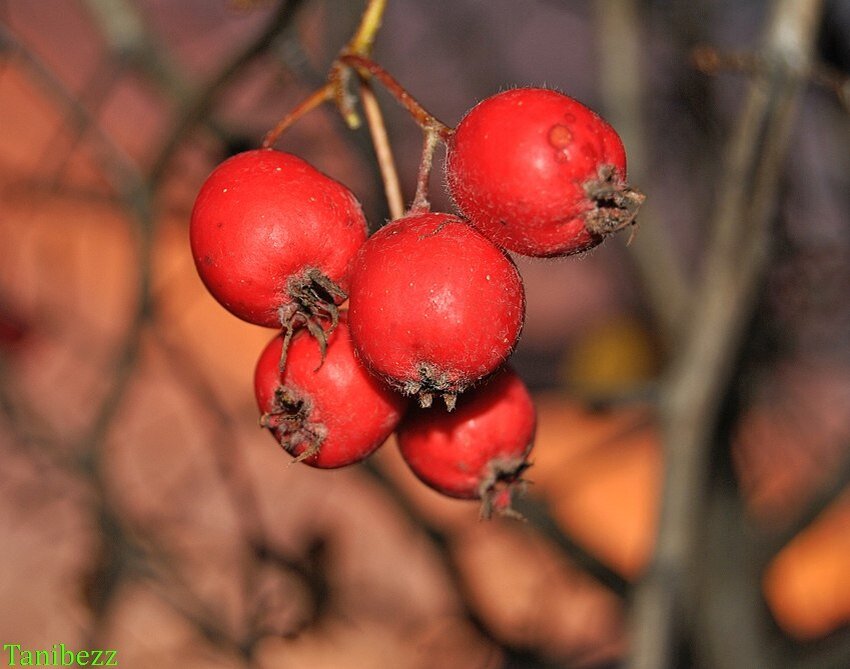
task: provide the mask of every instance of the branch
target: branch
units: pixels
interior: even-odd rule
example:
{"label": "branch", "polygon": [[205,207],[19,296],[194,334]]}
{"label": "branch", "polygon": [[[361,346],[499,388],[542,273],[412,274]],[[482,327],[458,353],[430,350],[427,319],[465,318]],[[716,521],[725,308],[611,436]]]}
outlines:
{"label": "branch", "polygon": [[227,62],[210,81],[193,95],[183,107],[179,117],[172,127],[171,133],[164,143],[150,170],[149,177],[151,183],[154,187],[161,182],[174,154],[187,133],[205,117],[219,95],[229,82],[248,65],[271,48],[280,34],[290,26],[303,0],[282,0],[278,8],[260,34]]}
{"label": "branch", "polygon": [[850,666],[850,627],[846,626],[823,639],[795,646],[787,651],[790,657],[784,666],[788,669],[833,669]]}
{"label": "branch", "polygon": [[[600,74],[601,88],[606,117],[617,130],[626,146],[629,159],[629,180],[633,183],[649,183],[649,151],[645,139],[648,135],[644,121],[644,102],[642,92],[645,88],[646,78],[642,70],[645,35],[641,33],[637,0],[602,0],[594,4],[598,26]],[[689,297],[688,282],[669,236],[660,226],[650,199],[641,206],[640,217],[641,226],[631,246],[631,256],[648,298],[650,310],[665,342],[671,345],[681,323]]]}
{"label": "branch", "polygon": [[617,572],[589,552],[571,537],[563,531],[552,517],[546,505],[538,501],[525,497],[513,501],[513,508],[523,516],[533,528],[555,544],[577,566],[614,594],[621,598],[626,598],[632,590],[632,584]]}
{"label": "branch", "polygon": [[754,558],[754,532],[735,478],[729,470],[729,453],[727,449],[725,467],[713,475],[702,531],[703,547],[698,570],[698,602],[695,606],[693,644],[697,665],[719,669],[738,669],[742,667],[777,667],[782,654],[776,631],[776,626],[763,595],[760,566]]}
{"label": "branch", "polygon": [[461,569],[453,555],[452,536],[425,517],[410,501],[393,480],[367,459],[362,468],[390,495],[398,510],[404,514],[411,525],[423,531],[433,545],[452,584],[452,591],[457,594],[462,614],[472,626],[482,637],[505,653],[506,666],[520,666],[532,669],[546,669],[547,663],[530,649],[520,648],[495,636],[475,609],[472,603]]}
{"label": "branch", "polygon": [[181,346],[165,327],[161,327],[157,317],[153,334],[154,342],[166,358],[170,373],[191,395],[200,410],[208,414],[214,424],[215,436],[207,441],[215,465],[236,516],[240,538],[247,546],[254,546],[263,542],[265,535],[263,514],[251,480],[248,465],[240,448],[236,447],[237,441],[233,418],[217,397],[212,384],[192,352]]}
{"label": "branch", "polygon": [[[258,627],[258,620],[263,611],[258,576],[262,565],[270,566],[279,571],[296,575],[310,593],[314,604],[314,614],[298,624],[299,628],[287,632],[293,634],[317,620],[328,606],[328,586],[320,565],[322,540],[314,541],[307,551],[307,557],[293,557],[274,545],[269,537],[263,513],[243,450],[239,448],[233,417],[217,396],[205,368],[191,351],[182,346],[166,327],[153,327],[155,342],[166,357],[171,373],[192,396],[201,411],[207,413],[214,424],[215,436],[207,441],[210,453],[236,518],[239,540],[247,555],[242,578],[243,594],[255,614],[249,617],[247,636],[264,635]],[[160,325],[158,312],[152,326]]]}
{"label": "branch", "polygon": [[48,98],[52,100],[80,125],[90,128],[90,136],[96,156],[103,168],[104,176],[119,195],[126,208],[133,213],[136,225],[136,249],[139,274],[137,278],[136,307],[113,365],[113,377],[102,404],[87,432],[79,441],[83,469],[89,471],[96,469],[99,452],[109,426],[120,405],[131,378],[139,353],[141,331],[147,319],[150,303],[151,261],[153,238],[153,215],[150,191],[137,166],[91,119],[88,112],[65,86],[39,58],[20,43],[12,33],[0,25],[0,45],[11,50],[24,64],[35,82]]}
{"label": "branch", "polygon": [[770,256],[769,225],[774,214],[780,176],[791,124],[797,107],[822,8],[822,0],[775,0],[763,47],[771,68],[752,82],[745,107],[729,143],[703,273],[685,335],[665,381],[662,408],[666,462],[666,475],[654,562],[638,592],[633,613],[634,645],[631,667],[635,669],[663,669],[671,666],[673,648],[692,593],[698,533],[703,517],[709,455],[721,403],[735,377],[734,362]]}
{"label": "branch", "polygon": [[850,455],[845,455],[844,460],[835,468],[830,476],[808,501],[806,506],[793,518],[789,524],[776,533],[761,538],[757,546],[757,558],[761,566],[765,565],[783,548],[800,533],[816,520],[818,516],[840,496],[850,485]]}
{"label": "branch", "polygon": [[170,55],[149,28],[144,19],[137,4],[129,0],[84,0],[85,6],[106,42],[112,59],[119,63],[119,67],[129,64],[138,68],[148,76],[174,99],[181,102],[185,100],[191,87],[174,62]]}
{"label": "branch", "polygon": [[[706,74],[714,75],[722,71],[750,74],[757,73],[765,68],[767,64],[763,61],[759,54],[738,52],[722,52],[708,45],[700,45],[693,50],[692,58],[696,67]],[[810,66],[808,77],[812,84],[828,91],[834,96],[846,111],[850,111],[850,78],[844,73],[822,62],[812,62]]]}
{"label": "branch", "polygon": [[404,201],[391,145],[388,137],[383,115],[369,80],[362,79],[360,83],[360,98],[366,118],[376,157],[379,166],[390,216],[394,220],[400,218],[404,213]]}

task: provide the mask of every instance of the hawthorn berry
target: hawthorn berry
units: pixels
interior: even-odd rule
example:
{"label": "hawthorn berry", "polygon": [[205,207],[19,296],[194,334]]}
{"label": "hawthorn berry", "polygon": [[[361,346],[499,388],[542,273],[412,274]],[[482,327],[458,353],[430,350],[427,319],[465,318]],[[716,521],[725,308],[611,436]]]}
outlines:
{"label": "hawthorn berry", "polygon": [[338,316],[337,305],[345,299],[351,260],[367,235],[365,219],[358,201],[346,187],[320,172],[303,160],[288,153],[267,149],[259,149],[238,154],[221,163],[210,175],[200,189],[191,215],[190,236],[192,252],[200,277],[212,295],[229,311],[248,322],[269,327],[283,327],[290,335],[296,326],[305,325],[324,343],[323,320],[331,320],[331,330]]}
{"label": "hawthorn berry", "polygon": [[447,184],[457,207],[472,224],[496,244],[520,254],[539,257],[568,255],[586,250],[598,244],[609,234],[633,223],[644,196],[626,183],[626,159],[624,147],[615,130],[602,118],[583,104],[556,91],[540,88],[517,88],[487,98],[469,111],[460,122],[449,140],[446,164]]}
{"label": "hawthorn berry", "polygon": [[292,338],[284,371],[279,368],[284,336],[279,334],[269,343],[260,356],[255,371],[255,395],[261,414],[261,425],[269,429],[284,449],[297,460],[318,468],[337,468],[360,461],[377,449],[395,429],[408,401],[384,385],[366,371],[356,359],[351,342],[344,312],[338,326],[329,336],[327,350],[323,362],[321,353],[309,340],[302,329]]}
{"label": "hawthorn berry", "polygon": [[509,510],[513,491],[521,481],[521,475],[529,465],[527,457],[532,447],[536,423],[536,415],[533,402],[523,382],[511,369],[506,366],[481,386],[474,388],[458,399],[457,409],[450,413],[438,407],[427,410],[411,408],[397,430],[399,449],[405,461],[417,477],[430,487],[450,497],[482,500],[482,515],[488,517],[494,509],[503,513]]}
{"label": "hawthorn berry", "polygon": [[524,320],[524,289],[518,272],[512,261],[499,249],[459,218],[445,213],[419,213],[400,218],[378,231],[362,246],[355,259],[351,279],[349,317],[352,338],[358,354],[367,367],[405,395],[418,395],[422,406],[430,406],[434,393],[442,395],[450,409],[457,394],[498,368],[507,359],[517,343]]}

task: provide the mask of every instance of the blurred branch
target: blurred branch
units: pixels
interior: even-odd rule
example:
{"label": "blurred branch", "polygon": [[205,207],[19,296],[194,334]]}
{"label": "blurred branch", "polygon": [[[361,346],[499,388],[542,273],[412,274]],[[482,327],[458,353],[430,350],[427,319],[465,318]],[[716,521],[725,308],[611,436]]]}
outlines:
{"label": "blurred branch", "polygon": [[546,505],[538,500],[526,496],[517,500],[513,504],[514,509],[521,514],[531,527],[556,545],[573,563],[614,594],[621,598],[627,598],[632,589],[632,584],[626,579],[590,553],[563,530],[552,517]]}
{"label": "blurred branch", "polygon": [[[723,71],[742,73],[752,75],[765,72],[769,65],[759,53],[741,53],[721,52],[707,44],[694,49],[692,56],[696,67],[704,73],[713,75]],[[844,73],[823,63],[814,62],[810,64],[810,68],[807,76],[811,83],[832,93],[846,111],[850,111],[850,78]]]}
{"label": "blurred branch", "polygon": [[826,637],[815,641],[802,644],[795,644],[786,651],[787,655],[783,666],[789,669],[833,669],[850,666],[850,627],[846,626]]}
{"label": "blurred branch", "polygon": [[[469,599],[469,593],[464,576],[453,554],[454,537],[419,511],[392,479],[368,460],[363,467],[384,489],[392,498],[395,504],[407,517],[410,523],[424,532],[440,555],[444,567],[453,582],[453,591],[457,593],[465,615],[470,622],[482,636],[501,649],[505,656],[505,665],[538,669],[572,666],[572,662],[551,662],[541,657],[534,649],[515,646],[494,635]],[[569,560],[603,586],[619,597],[626,597],[631,586],[625,579],[591,554],[566,534],[561,529],[551,517],[545,504],[525,497],[513,503],[515,509],[525,516],[528,523],[520,525],[540,534],[564,552]],[[516,522],[511,520],[493,520],[485,522]]]}
{"label": "blurred branch", "polygon": [[51,189],[56,188],[76,145],[96,122],[97,113],[124,73],[129,68],[134,68],[151,78],[172,97],[180,103],[188,96],[189,86],[177,71],[175,64],[168,59],[163,45],[158,43],[151,31],[147,27],[136,7],[126,0],[83,0],[97,26],[99,35],[105,40],[107,50],[94,71],[88,78],[83,90],[78,96],[78,100],[90,113],[85,117],[73,117],[66,122],[67,128],[60,127],[57,131],[58,135],[68,134],[68,151],[56,161],[55,141],[48,142],[48,155],[57,163],[52,167]]}
{"label": "blurred branch", "polygon": [[160,326],[158,320],[152,334],[155,343],[165,356],[170,373],[186,388],[201,410],[210,416],[214,424],[215,436],[207,441],[212,457],[236,514],[242,540],[249,546],[256,545],[264,534],[263,527],[263,516],[246,463],[240,449],[234,447],[238,442],[233,418],[218,398],[209,380],[202,371],[203,367],[195,360],[193,352],[178,344],[165,328]]}
{"label": "blurred branch", "polygon": [[773,218],[790,127],[798,104],[822,8],[822,0],[774,0],[763,47],[771,68],[752,82],[746,103],[729,143],[700,284],[696,290],[687,330],[665,381],[662,409],[666,463],[665,485],[654,561],[643,583],[639,586],[633,612],[634,644],[631,666],[637,669],[663,669],[671,666],[680,626],[687,621],[688,603],[695,594],[692,569],[697,551],[698,532],[703,522],[708,462],[721,403],[735,377],[734,362],[770,256],[769,226]]}
{"label": "blurred branch", "polygon": [[272,49],[276,40],[291,24],[303,0],[281,0],[280,4],[261,32],[240,51],[230,58],[207,83],[194,93],[183,105],[178,118],[172,125],[171,130],[150,170],[149,177],[151,183],[155,186],[161,182],[174,154],[179,147],[186,134],[204,119],[222,91],[234,77],[257,58]]}
{"label": "blurred branch", "polygon": [[743,667],[777,667],[781,656],[780,644],[777,640],[775,624],[763,597],[761,567],[755,559],[754,528],[750,525],[742,497],[731,472],[725,471],[713,475],[707,501],[696,586],[699,590],[694,615],[694,632],[692,640],[698,665],[718,669],[739,669]]}
{"label": "blurred branch", "polygon": [[[424,532],[435,548],[446,572],[452,582],[452,591],[457,594],[463,615],[482,637],[502,650],[506,657],[506,666],[520,666],[530,669],[544,669],[550,665],[530,649],[516,647],[502,639],[496,637],[479,614],[470,600],[469,591],[462,572],[453,554],[452,537],[436,524],[432,522],[413,505],[392,479],[370,461],[363,463],[363,468],[377,482],[392,499],[397,508],[405,515],[411,524]],[[517,664],[511,664],[511,660],[516,660]]]}
{"label": "blurred branch", "polygon": [[104,177],[120,197],[127,211],[132,212],[136,226],[136,247],[138,274],[135,298],[136,306],[111,367],[111,378],[102,400],[88,428],[78,440],[72,452],[77,459],[74,464],[76,472],[85,477],[92,493],[89,511],[98,533],[99,547],[88,582],[87,601],[95,619],[91,635],[96,636],[118,588],[136,554],[119,518],[111,508],[107,480],[103,469],[102,450],[111,425],[127,391],[139,356],[141,333],[147,319],[150,304],[151,260],[153,237],[153,214],[150,192],[135,163],[93,122],[88,112],[58,77],[6,29],[0,25],[0,45],[12,50],[46,98],[65,111],[77,126],[90,128],[89,138]]}
{"label": "blurred branch", "polygon": [[[58,188],[58,182],[64,170],[65,163],[75,145],[85,134],[94,122],[98,110],[128,69],[140,74],[150,80],[181,108],[187,105],[193,94],[193,86],[180,70],[177,63],[171,59],[165,46],[150,29],[138,7],[127,0],[85,0],[85,4],[106,43],[107,52],[96,70],[90,77],[79,99],[90,111],[91,116],[87,119],[72,119],[68,127],[70,148],[63,161],[58,162],[53,168],[52,188]],[[211,118],[206,118],[203,123],[227,142],[233,138]],[[51,157],[55,157],[55,148],[50,141]]]}
{"label": "blurred branch", "polygon": [[[148,550],[129,534],[127,522],[114,500],[102,459],[102,450],[129,387],[140,356],[141,340],[152,313],[151,276],[154,220],[153,193],[174,151],[190,128],[205,115],[209,103],[221,87],[247,63],[266,48],[269,42],[288,22],[296,2],[282,4],[267,28],[254,43],[226,65],[211,85],[194,97],[160,153],[150,182],[145,180],[136,164],[117,147],[81,103],[48,68],[9,31],[0,25],[0,47],[13,53],[25,66],[32,79],[57,106],[65,111],[74,127],[85,129],[104,176],[119,195],[126,211],[133,212],[136,224],[137,268],[136,305],[111,367],[112,378],[90,425],[77,443],[77,473],[82,476],[93,494],[89,502],[89,513],[97,529],[98,549],[85,582],[86,600],[95,619],[91,634],[96,637],[120,585],[129,578],[148,573],[155,563],[176,577],[176,572],[163,551]],[[188,605],[201,603],[186,586],[178,597],[190,610],[182,611],[210,641],[225,639],[232,646],[218,621],[218,610],[214,607]],[[255,560],[279,565],[296,563],[252,536],[248,548]],[[230,487],[239,496],[237,505],[243,522],[247,516],[259,523],[259,511],[243,487]],[[4,401],[2,408],[9,417],[14,417],[22,410]],[[226,481],[228,463],[219,460]],[[242,643],[242,655],[247,651]],[[253,573],[254,564],[247,570]]]}
{"label": "blurred branch", "polygon": [[[526,497],[513,501],[513,506],[527,521],[529,526],[559,547],[576,565],[617,596],[626,598],[631,588],[630,583],[619,574],[586,550],[577,542],[567,535],[553,519],[544,503]],[[367,461],[363,466],[385,490],[413,523],[424,530],[432,541],[443,550],[448,549],[451,539],[442,529],[430,521],[416,509],[394,482],[379,469]],[[486,522],[502,522],[496,520]]]}
{"label": "blurred branch", "polygon": [[801,532],[814,522],[820,514],[830,506],[850,485],[850,456],[845,455],[843,461],[834,468],[829,477],[815,492],[804,508],[779,532],[762,538],[758,543],[757,556],[760,565],[763,566],[768,562],[783,548]]}
{"label": "blurred branch", "polygon": [[[150,553],[148,563],[150,567],[145,574],[148,587],[198,632],[208,642],[216,648],[236,653],[248,666],[253,666],[259,641],[273,633],[260,624],[262,616],[262,603],[255,600],[260,610],[249,611],[248,618],[240,623],[241,630],[231,629],[227,622],[228,616],[218,603],[211,603],[198,596],[194,589],[173,567],[172,561],[163,554]],[[297,628],[284,632],[287,636],[299,633],[318,620],[328,598],[329,587],[324,575],[326,571],[325,558],[325,542],[318,538],[306,546],[306,554],[298,563],[298,571],[306,577],[306,585],[321,596],[316,599],[313,615],[298,623]],[[262,561],[273,566],[288,569],[291,561],[279,552],[270,550],[266,555],[261,556]]]}
{"label": "blurred branch", "polygon": [[135,163],[91,120],[88,112],[67,88],[40,59],[28,49],[8,30],[0,25],[0,45],[13,51],[16,57],[21,60],[46,97],[54,102],[81,126],[91,127],[91,138],[96,157],[103,168],[103,174],[121,198],[127,210],[134,214],[137,233],[137,263],[139,270],[137,281],[136,308],[113,365],[113,378],[104,400],[87,433],[79,442],[84,451],[82,466],[88,470],[96,466],[97,453],[113,417],[117,411],[129,382],[138,356],[141,331],[148,314],[150,293],[153,216],[150,192]]}
{"label": "blurred branch", "polygon": [[[318,540],[313,542],[306,559],[292,557],[273,545],[265,528],[264,517],[245,458],[239,446],[233,418],[217,397],[212,384],[204,372],[205,367],[196,358],[193,352],[180,345],[167,329],[160,326],[157,318],[152,329],[155,342],[166,357],[170,371],[189,392],[200,410],[210,415],[214,424],[215,435],[206,442],[236,518],[240,541],[248,556],[243,575],[244,597],[250,602],[254,602],[254,611],[247,633],[251,635],[263,611],[259,596],[258,572],[261,565],[271,566],[280,571],[296,575],[304,583],[313,600],[313,615],[300,624],[305,627],[321,616],[328,606],[328,585],[323,573],[317,566],[322,554],[320,550],[325,542]],[[289,630],[293,634],[299,630]]]}
{"label": "blurred branch", "polygon": [[97,124],[93,123],[89,113],[65,85],[43,62],[40,58],[24,45],[13,32],[0,23],[0,50],[8,51],[22,62],[31,76],[31,80],[41,91],[44,96],[66,112],[77,124],[92,127],[92,142],[96,157],[104,166],[104,173],[116,192],[124,197],[129,209],[138,214],[147,213],[141,204],[145,190],[143,181],[134,162]]}
{"label": "blurred branch", "polygon": [[246,643],[228,629],[222,622],[218,609],[197,598],[192,589],[176,576],[172,570],[155,572],[145,581],[154,594],[169,606],[188,623],[211,645],[219,649],[234,652],[242,659],[249,659],[253,653],[253,646]]}
{"label": "blurred branch", "polygon": [[122,64],[126,63],[137,67],[150,77],[175,100],[182,102],[188,97],[191,87],[188,82],[180,73],[176,65],[169,57],[164,45],[160,44],[149,29],[139,11],[138,7],[128,0],[85,0],[84,3],[106,41],[112,60]]}
{"label": "blurred branch", "polygon": [[[641,29],[642,22],[637,0],[599,0],[593,5],[596,11],[600,87],[607,119],[616,128],[624,143],[629,159],[629,181],[650,189],[650,158],[647,143],[647,129],[643,119],[644,113],[643,93],[647,88],[643,70],[646,38]],[[630,247],[631,255],[645,290],[655,322],[665,342],[672,345],[683,318],[690,294],[688,282],[670,237],[660,225],[650,194],[640,211],[639,220],[641,224]]]}
{"label": "blurred branch", "polygon": [[10,376],[4,362],[0,359],[0,416],[6,423],[19,444],[26,448],[30,456],[44,466],[52,465],[64,469],[70,468],[72,462],[67,453],[63,453],[57,433],[44,417],[36,413],[32,406],[21,400],[21,393],[14,392],[9,383]]}
{"label": "blurred branch", "polygon": [[[122,66],[108,58],[102,61],[85,83],[82,91],[77,97],[80,103],[88,112],[86,116],[73,116],[67,119],[62,119],[62,124],[55,129],[53,138],[47,141],[40,164],[49,165],[48,173],[41,178],[47,182],[47,188],[51,194],[59,189],[61,178],[77,147],[90,127],[95,123],[96,117],[121,74]],[[64,138],[66,148],[61,153],[57,151],[57,147]]]}

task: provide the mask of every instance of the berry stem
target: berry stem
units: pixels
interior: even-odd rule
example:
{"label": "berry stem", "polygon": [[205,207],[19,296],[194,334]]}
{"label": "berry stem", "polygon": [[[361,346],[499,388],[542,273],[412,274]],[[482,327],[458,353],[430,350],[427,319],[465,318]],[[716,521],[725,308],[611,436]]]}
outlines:
{"label": "berry stem", "polygon": [[278,140],[282,133],[303,116],[317,107],[321,104],[333,98],[337,95],[337,84],[329,80],[326,84],[312,93],[287,114],[266,134],[262,142],[262,148],[266,149],[271,148]]}
{"label": "berry stem", "polygon": [[431,114],[388,72],[380,65],[369,57],[349,52],[344,52],[338,57],[338,62],[355,69],[364,80],[374,76],[398,102],[403,106],[422,129],[426,131],[434,130],[442,141],[447,141],[453,130]]}
{"label": "berry stem", "polygon": [[[351,129],[360,127],[360,119],[353,107],[353,101],[347,91],[350,75],[349,69],[340,66],[340,62],[338,58],[331,67],[326,83],[320,88],[312,93],[303,101],[281,119],[265,136],[262,142],[262,148],[271,148],[278,140],[283,132],[303,116],[325,102],[333,100]],[[356,31],[342,53],[360,54],[366,56],[370,54],[386,8],[387,0],[369,0]]]}
{"label": "berry stem", "polygon": [[397,170],[383,115],[372,88],[371,82],[365,79],[360,79],[360,97],[382,178],[389,211],[392,219],[397,219],[403,215],[404,202]]}
{"label": "berry stem", "polygon": [[433,156],[440,137],[438,132],[434,127],[429,127],[424,130],[424,139],[422,155],[418,173],[416,193],[409,213],[424,213],[430,211],[430,203],[428,197],[428,185],[433,162]]}
{"label": "berry stem", "polygon": [[353,53],[367,55],[371,54],[372,48],[378,31],[381,25],[383,17],[387,4],[387,0],[369,0],[367,6],[362,15],[360,23],[354,35],[347,46],[347,51]]}
{"label": "berry stem", "polygon": [[366,118],[381,173],[390,214],[394,220],[404,214],[404,200],[383,116],[371,85],[372,77],[376,78],[407,111],[425,133],[423,152],[418,175],[416,192],[410,212],[424,212],[429,210],[428,185],[435,147],[438,141],[447,141],[453,130],[431,114],[388,72],[369,57],[387,5],[387,0],[369,0],[356,32],[331,66],[326,83],[308,96],[276,124],[265,136],[262,142],[262,148],[272,148],[287,129],[303,116],[325,102],[333,100],[349,127],[354,130],[360,126],[361,120],[354,107],[352,96],[349,92],[352,72],[356,72],[360,82],[359,95]]}

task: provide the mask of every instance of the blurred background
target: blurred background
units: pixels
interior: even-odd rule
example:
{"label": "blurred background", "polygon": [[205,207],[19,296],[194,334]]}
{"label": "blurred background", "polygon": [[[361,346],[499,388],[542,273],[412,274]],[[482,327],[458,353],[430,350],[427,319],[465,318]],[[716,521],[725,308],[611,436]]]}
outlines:
{"label": "blurred background", "polygon": [[[30,648],[114,648],[125,667],[433,668],[568,667],[850,667],[850,236],[850,1],[494,0],[390,0],[373,55],[434,115],[453,126],[476,101],[515,85],[555,86],[604,114],[622,134],[630,159],[630,180],[649,196],[634,238],[622,233],[582,258],[518,261],[527,289],[529,317],[513,364],[537,396],[539,423],[528,496],[518,505],[527,520],[478,521],[476,505],[440,497],[415,481],[389,442],[367,464],[330,472],[293,465],[259,426],[251,388],[254,360],[273,333],[230,317],[203,289],[188,251],[187,225],[195,193],[210,170],[228,155],[255,146],[278,119],[323,82],[328,66],[356,27],[364,3],[347,0],[3,0],[0,4],[0,640]],[[348,131],[328,105],[299,121],[278,143],[350,186],[376,228],[389,216],[367,131]],[[406,198],[413,197],[422,135],[398,104],[378,89]],[[432,176],[432,205],[450,211],[438,164]]]}

